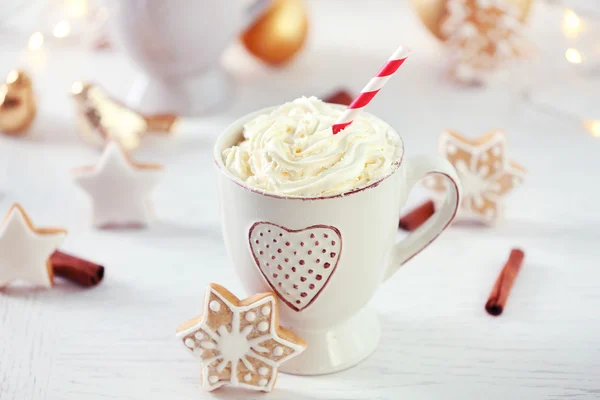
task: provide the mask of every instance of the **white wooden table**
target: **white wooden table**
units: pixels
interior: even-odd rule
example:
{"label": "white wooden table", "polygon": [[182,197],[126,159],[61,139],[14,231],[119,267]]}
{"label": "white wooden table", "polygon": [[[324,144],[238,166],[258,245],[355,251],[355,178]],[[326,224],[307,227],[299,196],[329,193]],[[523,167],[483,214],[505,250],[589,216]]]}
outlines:
{"label": "white wooden table", "polygon": [[[371,302],[379,313],[384,333],[378,350],[362,364],[334,375],[315,377],[281,376],[270,399],[600,399],[600,219],[598,179],[600,168],[600,140],[585,132],[578,123],[525,101],[522,92],[533,85],[538,100],[563,105],[585,117],[600,119],[598,81],[575,77],[573,70],[562,62],[558,13],[538,4],[531,23],[532,38],[540,45],[539,58],[524,65],[524,70],[485,89],[459,90],[440,79],[441,50],[402,0],[365,2],[311,1],[311,39],[303,55],[285,70],[268,70],[235,47],[226,55],[226,65],[236,79],[237,93],[227,108],[201,121],[203,128],[212,136],[240,114],[307,94],[323,95],[342,85],[358,91],[392,49],[403,41],[415,50],[409,61],[369,108],[403,133],[408,154],[434,153],[437,134],[449,127],[473,136],[498,127],[507,130],[513,158],[529,168],[526,184],[509,199],[506,223],[495,229],[454,226],[381,289]],[[175,326],[200,312],[204,288],[210,281],[221,283],[243,296],[221,240],[210,141],[193,139],[153,142],[135,155],[140,160],[164,162],[168,170],[153,199],[158,220],[150,230],[135,232],[108,232],[91,229],[88,198],[72,184],[69,169],[94,162],[99,153],[78,139],[68,92],[71,82],[82,77],[101,83],[114,95],[123,99],[136,71],[119,52],[93,53],[75,48],[52,47],[32,55],[23,50],[26,38],[0,37],[0,73],[21,65],[33,72],[41,112],[30,136],[23,139],[0,138],[1,210],[7,210],[12,202],[20,201],[38,225],[65,226],[70,232],[63,249],[105,264],[107,277],[99,287],[85,290],[60,281],[51,291],[11,287],[0,294],[0,400],[142,399],[263,398],[262,394],[226,389],[207,395],[199,386],[199,365],[174,338]],[[526,261],[502,316],[494,319],[482,309],[497,274],[513,245],[526,250]],[[576,79],[590,98],[565,98],[556,87]],[[410,203],[418,203],[426,194],[422,189],[414,194]],[[369,34],[355,33],[358,26]]]}

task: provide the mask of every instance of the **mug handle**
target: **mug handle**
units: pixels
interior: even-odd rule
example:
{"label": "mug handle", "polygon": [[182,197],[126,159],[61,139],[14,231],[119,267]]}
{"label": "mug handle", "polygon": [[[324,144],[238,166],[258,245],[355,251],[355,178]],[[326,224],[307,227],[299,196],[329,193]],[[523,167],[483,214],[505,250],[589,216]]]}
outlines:
{"label": "mug handle", "polygon": [[438,237],[440,233],[446,229],[457,213],[460,202],[461,192],[460,182],[455,170],[448,160],[433,156],[419,156],[409,160],[405,167],[406,171],[407,188],[410,192],[421,179],[430,174],[442,175],[449,183],[445,199],[441,207],[426,222],[400,242],[396,243],[392,251],[391,261],[386,274],[384,281],[390,278],[399,268],[425,248]]}

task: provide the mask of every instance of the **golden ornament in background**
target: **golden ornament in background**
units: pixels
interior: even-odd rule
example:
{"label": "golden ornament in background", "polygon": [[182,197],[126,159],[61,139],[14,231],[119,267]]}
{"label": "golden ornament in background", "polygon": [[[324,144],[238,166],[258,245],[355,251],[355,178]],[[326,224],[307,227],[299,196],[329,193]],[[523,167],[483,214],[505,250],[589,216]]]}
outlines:
{"label": "golden ornament in background", "polygon": [[125,149],[129,151],[137,149],[141,144],[143,136],[149,133],[173,133],[176,123],[179,119],[178,115],[170,114],[144,115],[112,98],[99,86],[84,82],[76,82],[72,85],[71,93],[75,102],[79,131],[84,141],[97,147],[102,147],[110,140],[115,140]]}
{"label": "golden ornament in background", "polygon": [[0,132],[10,135],[16,136],[24,133],[34,120],[36,113],[36,100],[33,91],[32,80],[25,72],[17,70],[13,70],[9,72],[5,81],[0,87]]}
{"label": "golden ornament in background", "polygon": [[[441,32],[440,28],[442,19],[446,13],[446,6],[447,0],[410,0],[413,6],[422,22],[438,39],[443,40],[445,39]],[[527,19],[533,2],[533,0],[506,0],[511,4],[519,9],[522,14],[521,18],[524,23]]]}
{"label": "golden ornament in background", "polygon": [[266,63],[273,65],[280,65],[289,61],[298,53],[306,40],[308,28],[308,20],[306,7],[303,0],[273,0],[272,5],[254,24],[241,35],[241,39],[248,51]]}

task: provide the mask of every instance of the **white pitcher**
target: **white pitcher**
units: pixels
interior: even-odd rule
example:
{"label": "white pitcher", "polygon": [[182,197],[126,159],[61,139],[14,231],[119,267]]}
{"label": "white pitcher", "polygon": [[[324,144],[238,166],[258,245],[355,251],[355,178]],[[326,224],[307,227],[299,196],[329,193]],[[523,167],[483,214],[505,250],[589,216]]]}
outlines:
{"label": "white pitcher", "polygon": [[128,55],[145,72],[136,81],[127,98],[127,103],[145,112],[171,112],[183,115],[196,115],[226,99],[229,87],[227,76],[219,65],[220,56],[227,45],[265,9],[270,0],[204,0],[200,1],[178,0],[105,0],[109,9],[110,21],[115,33],[115,38]]}

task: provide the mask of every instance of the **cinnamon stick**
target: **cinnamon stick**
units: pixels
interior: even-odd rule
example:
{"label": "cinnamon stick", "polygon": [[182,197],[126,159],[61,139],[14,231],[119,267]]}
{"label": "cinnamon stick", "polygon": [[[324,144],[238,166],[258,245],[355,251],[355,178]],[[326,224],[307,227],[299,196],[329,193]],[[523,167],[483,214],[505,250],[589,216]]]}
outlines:
{"label": "cinnamon stick", "polygon": [[343,105],[350,105],[350,104],[353,100],[353,96],[347,91],[343,89],[340,89],[330,95],[325,97],[324,101],[330,103],[338,104]]}
{"label": "cinnamon stick", "polygon": [[53,269],[53,273],[58,276],[87,287],[94,286],[101,282],[104,276],[104,267],[86,260],[59,251],[55,251],[50,258]]}
{"label": "cinnamon stick", "polygon": [[402,217],[399,221],[399,228],[410,232],[415,230],[428,220],[435,212],[435,206],[434,201],[430,200],[416,208],[411,211]]}
{"label": "cinnamon stick", "polygon": [[491,315],[498,316],[503,312],[507,299],[517,275],[521,267],[524,257],[524,252],[519,249],[512,249],[508,259],[501,271],[496,281],[491,293],[485,306],[486,311]]}

